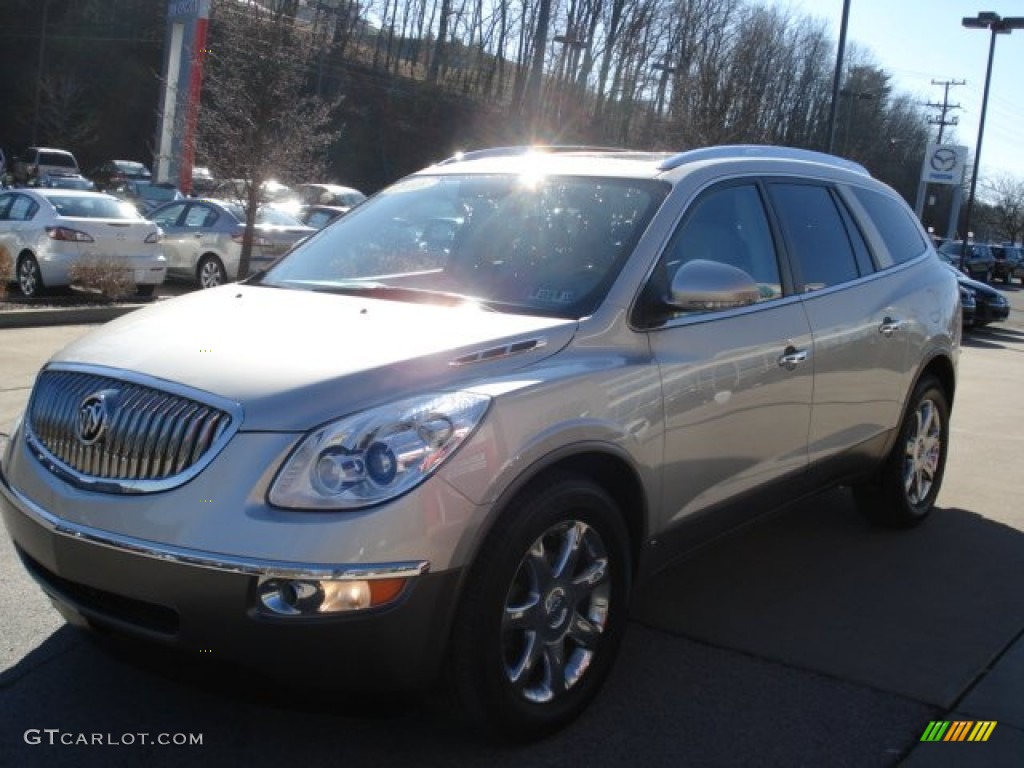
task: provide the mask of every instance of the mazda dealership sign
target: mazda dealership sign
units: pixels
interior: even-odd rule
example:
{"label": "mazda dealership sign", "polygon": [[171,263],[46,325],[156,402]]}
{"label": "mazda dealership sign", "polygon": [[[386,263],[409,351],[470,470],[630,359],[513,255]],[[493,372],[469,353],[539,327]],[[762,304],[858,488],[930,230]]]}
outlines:
{"label": "mazda dealership sign", "polygon": [[966,168],[968,147],[958,145],[934,144],[928,146],[922,169],[922,182],[926,184],[933,183],[937,184],[958,185],[962,184]]}

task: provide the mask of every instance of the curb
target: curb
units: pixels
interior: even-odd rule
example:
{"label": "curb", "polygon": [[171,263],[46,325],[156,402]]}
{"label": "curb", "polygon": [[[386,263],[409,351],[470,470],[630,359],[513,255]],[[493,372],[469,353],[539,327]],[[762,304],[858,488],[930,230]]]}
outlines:
{"label": "curb", "polygon": [[148,304],[126,304],[111,306],[80,307],[31,309],[31,308],[0,311],[0,329],[6,329],[62,325],[101,324],[149,305]]}

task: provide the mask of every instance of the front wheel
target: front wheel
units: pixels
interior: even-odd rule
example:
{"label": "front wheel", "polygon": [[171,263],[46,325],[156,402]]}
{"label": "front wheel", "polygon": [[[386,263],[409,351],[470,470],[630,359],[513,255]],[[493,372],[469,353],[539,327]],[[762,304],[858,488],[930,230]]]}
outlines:
{"label": "front wheel", "polygon": [[631,566],[628,534],[616,504],[603,489],[580,475],[556,474],[533,486],[506,510],[484,544],[470,572],[454,628],[449,654],[449,686],[464,713],[503,739],[520,742],[540,738],[560,728],[578,716],[598,692],[612,666],[626,625]]}
{"label": "front wheel", "polygon": [[859,510],[870,522],[891,527],[910,527],[919,523],[930,513],[940,489],[948,450],[950,410],[946,393],[935,378],[926,375],[916,386],[899,432],[899,436],[875,482],[855,487],[854,494]]}

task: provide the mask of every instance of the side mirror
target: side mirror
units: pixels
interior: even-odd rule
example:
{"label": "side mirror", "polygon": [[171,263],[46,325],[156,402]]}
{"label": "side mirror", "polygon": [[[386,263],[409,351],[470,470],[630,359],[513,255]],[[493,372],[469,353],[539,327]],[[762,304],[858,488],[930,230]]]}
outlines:
{"label": "side mirror", "polygon": [[667,302],[671,306],[682,311],[710,311],[742,307],[756,303],[760,298],[759,286],[748,273],[734,266],[709,260],[696,259],[684,264],[674,273]]}

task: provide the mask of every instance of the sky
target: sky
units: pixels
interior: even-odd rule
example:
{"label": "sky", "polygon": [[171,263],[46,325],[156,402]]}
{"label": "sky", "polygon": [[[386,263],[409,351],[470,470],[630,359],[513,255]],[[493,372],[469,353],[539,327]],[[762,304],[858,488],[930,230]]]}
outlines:
{"label": "sky", "polygon": [[[943,141],[966,145],[972,158],[975,154],[991,34],[989,30],[964,28],[961,18],[977,16],[979,12],[992,11],[1003,17],[1024,17],[1024,0],[850,0],[846,50],[852,44],[871,53],[876,64],[891,75],[895,91],[909,93],[921,103],[942,103],[945,89],[931,81],[966,81],[965,85],[950,87],[949,102],[963,107],[946,115],[959,118],[958,126],[944,128]],[[979,170],[979,184],[987,177],[1008,174],[1024,182],[1024,29],[997,36]],[[842,18],[843,0],[759,0],[764,5],[774,5],[826,20],[837,43]],[[940,111],[927,109],[928,114],[938,118]]]}

